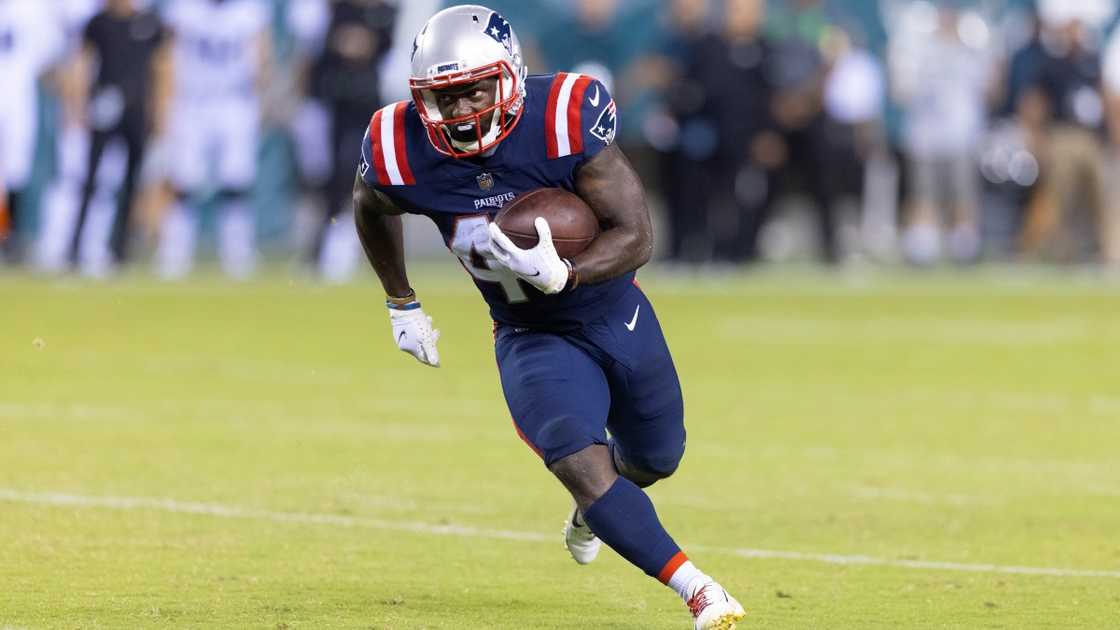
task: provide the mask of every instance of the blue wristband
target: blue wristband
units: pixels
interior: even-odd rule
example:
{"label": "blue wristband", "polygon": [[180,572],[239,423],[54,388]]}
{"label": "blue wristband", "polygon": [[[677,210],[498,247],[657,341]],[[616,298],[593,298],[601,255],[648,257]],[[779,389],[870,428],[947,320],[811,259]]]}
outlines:
{"label": "blue wristband", "polygon": [[406,311],[420,309],[421,307],[421,303],[417,301],[410,302],[405,304],[398,304],[387,300],[386,303],[386,307],[391,310]]}

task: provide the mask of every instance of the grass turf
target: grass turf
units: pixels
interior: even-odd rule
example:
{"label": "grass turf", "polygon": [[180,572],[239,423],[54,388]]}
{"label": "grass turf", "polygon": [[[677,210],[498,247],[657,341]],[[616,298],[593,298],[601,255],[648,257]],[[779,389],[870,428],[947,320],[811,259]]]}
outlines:
{"label": "grass turf", "polygon": [[[414,272],[414,283],[441,331],[442,369],[426,369],[394,349],[376,285],[324,288],[276,277],[241,286],[206,277],[175,287],[136,277],[106,284],[0,276],[0,628],[576,628],[654,630],[691,627],[687,612],[675,597],[610,552],[590,567],[577,567],[562,548],[559,530],[569,500],[514,433],[499,390],[485,309],[465,276],[447,271],[451,263]],[[665,524],[696,561],[742,600],[750,613],[742,628],[1114,628],[1120,625],[1120,287],[1090,277],[983,270],[973,275],[821,275],[793,272],[709,276],[653,272],[641,275],[671,343],[685,389],[689,447],[679,474],[650,490]],[[902,567],[925,562],[1110,571],[1095,577]],[[833,563],[813,557],[759,557],[758,550],[842,555]],[[889,564],[851,564],[860,555]]]}

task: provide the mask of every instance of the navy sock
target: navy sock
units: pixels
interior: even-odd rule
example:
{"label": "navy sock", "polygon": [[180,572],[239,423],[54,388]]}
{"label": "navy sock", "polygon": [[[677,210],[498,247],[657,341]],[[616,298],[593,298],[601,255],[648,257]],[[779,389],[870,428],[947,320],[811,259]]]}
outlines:
{"label": "navy sock", "polygon": [[583,512],[584,519],[594,533],[604,542],[627,560],[649,575],[667,584],[673,573],[687,559],[660,523],[653,505],[648,497],[636,484],[620,476],[608,491]]}

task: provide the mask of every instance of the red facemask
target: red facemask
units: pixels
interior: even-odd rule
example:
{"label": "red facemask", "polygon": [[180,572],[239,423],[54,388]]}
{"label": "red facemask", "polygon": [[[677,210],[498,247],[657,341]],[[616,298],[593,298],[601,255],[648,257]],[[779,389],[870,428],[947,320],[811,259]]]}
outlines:
{"label": "red facemask", "polygon": [[[457,158],[463,158],[481,154],[495,146],[509,135],[519,120],[523,110],[523,99],[518,84],[520,80],[506,61],[497,62],[476,68],[441,75],[428,79],[410,79],[410,87],[415,105],[433,146],[442,153]],[[453,118],[445,119],[436,107],[434,98],[426,95],[432,90],[443,89],[470,84],[493,77],[497,77],[495,103],[479,112]],[[450,134],[453,127],[465,124],[473,124],[476,147],[469,149],[460,148],[464,141],[455,141]],[[483,121],[491,112],[493,116],[487,130],[483,130]],[[486,138],[495,127],[499,131],[490,138]]]}

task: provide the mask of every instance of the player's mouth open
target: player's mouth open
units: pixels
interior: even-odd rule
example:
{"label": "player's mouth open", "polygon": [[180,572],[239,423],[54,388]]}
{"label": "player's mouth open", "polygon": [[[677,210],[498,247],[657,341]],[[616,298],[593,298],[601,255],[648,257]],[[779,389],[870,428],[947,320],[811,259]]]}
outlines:
{"label": "player's mouth open", "polygon": [[475,123],[470,122],[455,125],[451,132],[451,136],[456,140],[466,142],[476,140]]}

